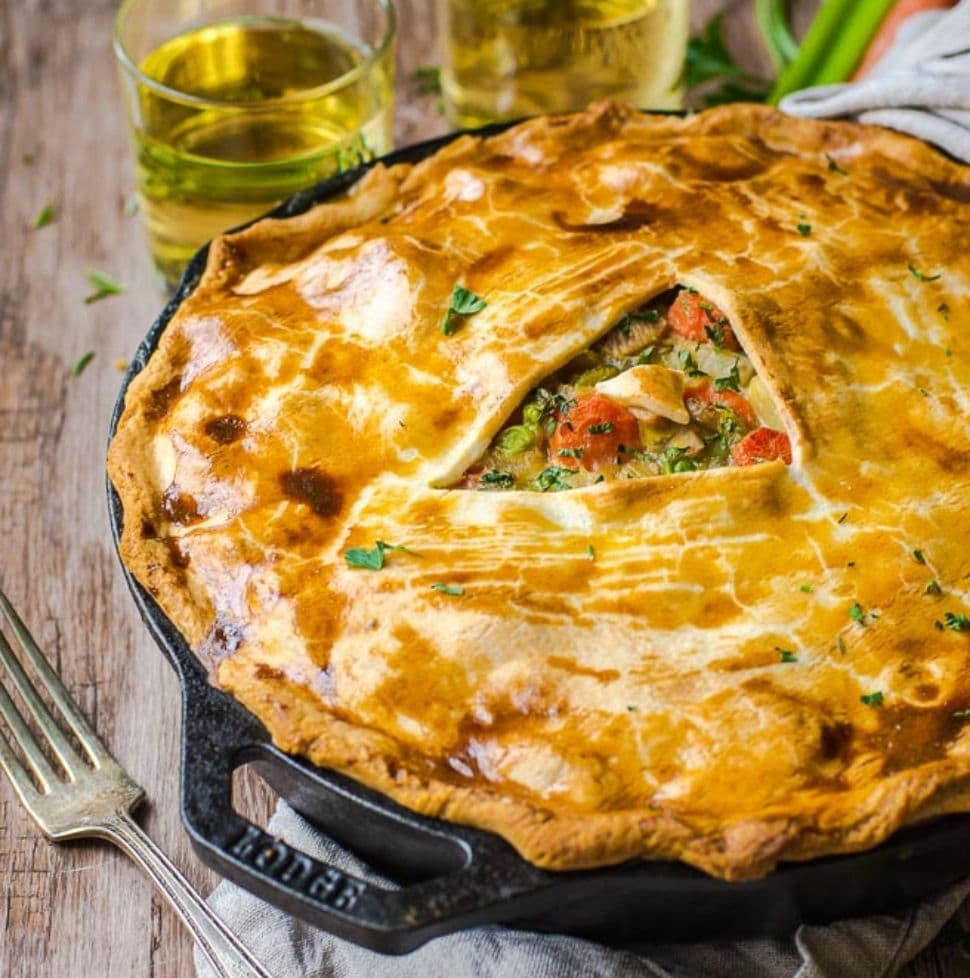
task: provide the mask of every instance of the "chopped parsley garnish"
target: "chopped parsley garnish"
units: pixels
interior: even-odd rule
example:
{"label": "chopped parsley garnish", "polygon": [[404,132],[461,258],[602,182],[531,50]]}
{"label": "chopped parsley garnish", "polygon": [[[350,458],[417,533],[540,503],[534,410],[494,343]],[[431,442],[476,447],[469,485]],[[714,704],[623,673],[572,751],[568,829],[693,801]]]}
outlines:
{"label": "chopped parsley garnish", "polygon": [[92,268],[87,270],[86,275],[89,282],[96,290],[83,298],[86,305],[112,295],[122,294],[124,290],[123,286],[101,271]]}
{"label": "chopped parsley garnish", "polygon": [[812,593],[814,589],[812,584],[805,583],[800,586],[799,590],[803,593]]}
{"label": "chopped parsley garnish", "polygon": [[860,701],[865,705],[871,707],[882,707],[884,704],[884,694],[880,691],[860,695]]}
{"label": "chopped parsley garnish", "polygon": [[960,613],[946,612],[944,615],[944,624],[946,628],[955,631],[970,631],[970,619],[966,614]]}
{"label": "chopped parsley garnish", "polygon": [[649,364],[656,349],[655,345],[645,347],[638,356],[636,363],[638,365],[644,365]]}
{"label": "chopped parsley garnish", "polygon": [[449,584],[441,582],[436,582],[431,585],[432,589],[449,596],[456,597],[465,595],[464,588],[459,585]]}
{"label": "chopped parsley garnish", "polygon": [[795,651],[778,647],[774,648],[778,653],[780,662],[785,663],[794,663],[798,661]]}
{"label": "chopped parsley garnish", "polygon": [[686,456],[687,448],[678,446],[668,446],[658,457],[660,468],[662,474],[671,474],[697,470],[697,463]]}
{"label": "chopped parsley garnish", "polygon": [[32,222],[32,229],[40,229],[52,223],[56,216],[56,206],[53,200],[49,199],[38,213]]}
{"label": "chopped parsley garnish", "polygon": [[402,552],[413,556],[417,556],[414,552],[403,546],[389,544],[379,539],[373,548],[369,549],[361,548],[350,548],[344,554],[344,558],[347,565],[353,568],[375,570],[381,570],[385,564],[385,554],[390,551]]}
{"label": "chopped parsley garnish", "polygon": [[907,267],[910,273],[918,280],[922,282],[932,282],[942,278],[942,273],[938,273],[934,275],[923,273],[910,264],[908,264]]}
{"label": "chopped parsley garnish", "polygon": [[843,637],[840,634],[837,638],[837,645],[838,649],[841,654],[846,654],[847,649],[846,644]]}
{"label": "chopped parsley garnish", "polygon": [[848,613],[851,618],[860,624],[865,624],[865,615],[859,603],[854,603],[849,609]]}
{"label": "chopped parsley garnish", "polygon": [[441,330],[444,335],[449,336],[455,332],[456,326],[454,316],[461,316],[466,317],[481,311],[487,306],[487,302],[470,290],[457,283],[453,289],[449,307],[441,323]]}
{"label": "chopped parsley garnish", "polygon": [[76,361],[71,370],[73,376],[78,377],[83,373],[86,368],[95,357],[95,351],[89,351],[85,353]]}
{"label": "chopped parsley garnish", "polygon": [[796,225],[796,229],[800,235],[807,236],[811,234],[812,228],[810,224],[801,222]]}
{"label": "chopped parsley garnish", "polygon": [[698,367],[698,365],[692,354],[687,349],[681,349],[678,353],[681,368],[689,377],[706,376]]}
{"label": "chopped parsley garnish", "polygon": [[644,322],[655,323],[659,321],[661,317],[659,310],[655,309],[647,309],[645,310],[636,310],[626,314],[620,319],[615,328],[619,330],[624,336],[628,336],[635,322]]}
{"label": "chopped parsley garnish", "polygon": [[714,380],[714,390],[719,391],[729,390],[740,393],[740,379],[737,359],[728,375]]}
{"label": "chopped parsley garnish", "polygon": [[938,596],[942,595],[942,587],[936,579],[931,579],[926,585],[924,591],[924,595],[933,595]]}
{"label": "chopped parsley garnish", "polygon": [[584,454],[584,449],[579,447],[575,448],[564,448],[557,451],[557,456],[562,457],[578,459],[582,458]]}
{"label": "chopped parsley garnish", "polygon": [[826,158],[828,162],[828,171],[844,175],[848,175],[848,171],[841,167],[839,164],[830,154],[826,153]]}
{"label": "chopped parsley garnish", "polygon": [[970,719],[970,708],[965,709],[961,709],[954,711],[951,715],[952,718],[958,720],[965,720]]}
{"label": "chopped parsley garnish", "polygon": [[912,550],[912,555],[915,561],[921,565],[925,565],[926,563],[925,555],[922,550],[918,549]]}
{"label": "chopped parsley garnish", "polygon": [[723,347],[724,339],[724,329],[723,324],[718,323],[713,326],[706,326],[705,329],[706,334],[714,346],[719,348]]}
{"label": "chopped parsley garnish", "polygon": [[595,550],[592,544],[588,544],[586,548],[586,554],[590,560],[595,560],[596,558]]}
{"label": "chopped parsley garnish", "polygon": [[922,387],[919,387],[918,390],[920,394],[924,397],[930,397],[930,392],[926,389]]}
{"label": "chopped parsley garnish", "polygon": [[440,67],[436,66],[419,66],[414,69],[412,77],[417,86],[418,93],[421,95],[442,94]]}
{"label": "chopped parsley garnish", "polygon": [[513,475],[507,471],[495,470],[490,470],[481,476],[481,484],[492,487],[502,489],[512,488],[516,482]]}
{"label": "chopped parsley garnish", "polygon": [[614,431],[614,424],[610,421],[601,423],[590,425],[587,430],[589,434],[596,435],[608,434]]}
{"label": "chopped parsley garnish", "polygon": [[564,491],[572,487],[564,480],[577,474],[571,469],[553,466],[545,469],[536,477],[536,482],[542,492],[557,491]]}

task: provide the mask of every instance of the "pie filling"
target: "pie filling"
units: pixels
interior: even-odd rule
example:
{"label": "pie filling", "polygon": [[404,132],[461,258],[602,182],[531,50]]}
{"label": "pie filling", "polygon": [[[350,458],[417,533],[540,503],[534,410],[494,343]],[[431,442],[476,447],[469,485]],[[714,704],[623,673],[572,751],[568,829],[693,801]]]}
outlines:
{"label": "pie filling", "polygon": [[741,466],[779,459],[791,464],[791,446],[771,397],[737,340],[728,319],[714,304],[691,288],[680,288],[660,296],[623,317],[601,340],[535,387],[479,460],[464,473],[455,487],[482,490],[518,489],[546,492],[578,488],[600,482],[670,474],[724,466]]}

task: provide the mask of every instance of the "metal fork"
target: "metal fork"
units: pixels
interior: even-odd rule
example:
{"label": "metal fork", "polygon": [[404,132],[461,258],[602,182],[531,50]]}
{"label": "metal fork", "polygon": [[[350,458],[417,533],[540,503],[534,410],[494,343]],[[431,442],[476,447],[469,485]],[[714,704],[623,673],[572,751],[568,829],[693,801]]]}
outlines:
{"label": "metal fork", "polygon": [[108,752],[54,672],[6,596],[0,590],[0,623],[5,619],[26,660],[83,749],[83,755],[76,750],[47,707],[15,655],[12,646],[0,629],[0,660],[47,741],[46,745],[65,773],[57,773],[0,680],[0,712],[28,764],[33,778],[15,755],[7,739],[0,732],[0,766],[5,770],[25,807],[48,839],[57,842],[91,836],[114,843],[146,872],[188,928],[220,978],[267,978],[271,977],[131,817],[131,813],[144,798],[143,790]]}

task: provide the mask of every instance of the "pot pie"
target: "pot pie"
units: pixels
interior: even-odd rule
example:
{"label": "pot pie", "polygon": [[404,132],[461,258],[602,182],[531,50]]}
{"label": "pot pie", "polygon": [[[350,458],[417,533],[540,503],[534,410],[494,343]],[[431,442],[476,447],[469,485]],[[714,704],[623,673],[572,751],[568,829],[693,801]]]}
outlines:
{"label": "pot pie", "polygon": [[873,127],[792,119],[764,107],[736,104],[685,118],[647,116],[604,103],[576,115],[535,119],[491,138],[461,137],[418,165],[375,166],[344,196],[289,219],[268,219],[212,243],[203,277],[170,321],[146,367],[132,380],[108,462],[125,510],[122,558],[212,670],[213,680],[258,716],[281,748],[353,777],[414,810],[498,832],[531,862],[554,870],[599,866],[633,858],[681,860],[726,880],[758,877],[780,862],[869,848],[903,825],[970,808],[970,331],[970,172],[915,140]]}

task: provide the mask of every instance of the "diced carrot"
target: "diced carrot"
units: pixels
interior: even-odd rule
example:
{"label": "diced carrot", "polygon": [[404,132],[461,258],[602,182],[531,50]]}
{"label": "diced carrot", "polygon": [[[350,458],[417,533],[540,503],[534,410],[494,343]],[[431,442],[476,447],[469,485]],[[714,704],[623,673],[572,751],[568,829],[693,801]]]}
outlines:
{"label": "diced carrot", "polygon": [[633,414],[606,396],[595,393],[579,397],[571,408],[556,415],[557,426],[549,442],[549,458],[553,464],[566,468],[578,469],[580,465],[590,471],[595,471],[604,465],[612,463],[621,452],[621,448],[632,449],[639,445],[639,428],[637,420]]}
{"label": "diced carrot", "polygon": [[791,465],[792,455],[789,436],[783,432],[768,428],[760,427],[750,432],[733,447],[731,455],[733,463],[737,466],[743,466],[779,459]]}
{"label": "diced carrot", "polygon": [[716,336],[718,345],[731,350],[738,350],[739,346],[731,328],[721,310],[698,293],[684,289],[678,294],[668,312],[668,322],[674,332],[694,342],[712,342]]}

